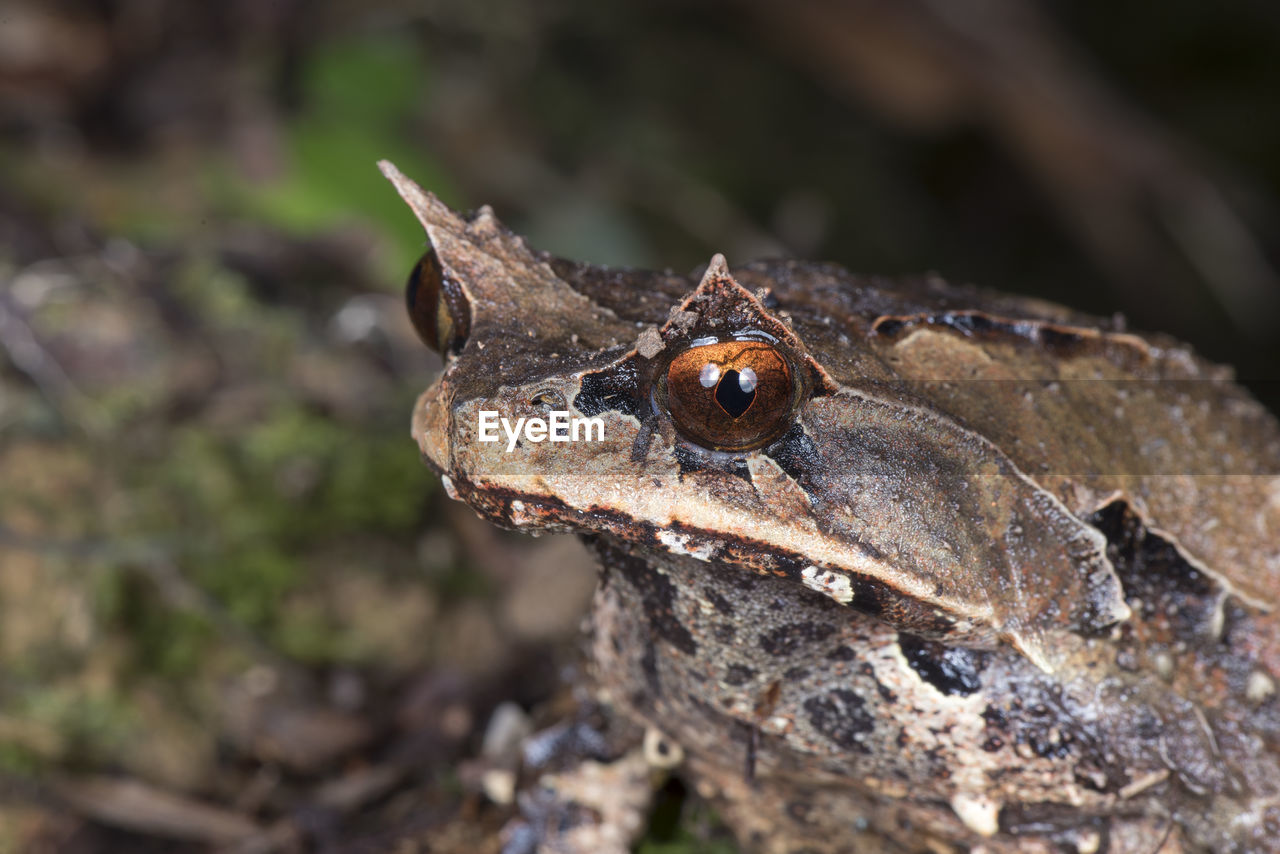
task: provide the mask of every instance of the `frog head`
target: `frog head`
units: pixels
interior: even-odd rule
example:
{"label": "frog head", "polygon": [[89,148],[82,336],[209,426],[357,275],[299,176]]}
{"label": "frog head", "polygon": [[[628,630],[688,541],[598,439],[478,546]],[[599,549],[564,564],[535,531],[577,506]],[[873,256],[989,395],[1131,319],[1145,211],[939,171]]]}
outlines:
{"label": "frog head", "polygon": [[1129,615],[1102,536],[1024,474],[990,441],[920,401],[839,382],[820,364],[786,315],[740,285],[718,254],[697,278],[612,271],[563,262],[533,250],[484,208],[468,219],[458,215],[385,162],[381,167],[426,228],[430,249],[410,276],[407,305],[421,336],[446,359],[441,377],[419,398],[412,435],[449,493],[498,525],[534,532],[552,530],[604,534],[636,550],[654,550],[780,577],[921,636],[976,646],[1008,642],[1047,672],[1055,667],[1050,633],[1100,633]]}

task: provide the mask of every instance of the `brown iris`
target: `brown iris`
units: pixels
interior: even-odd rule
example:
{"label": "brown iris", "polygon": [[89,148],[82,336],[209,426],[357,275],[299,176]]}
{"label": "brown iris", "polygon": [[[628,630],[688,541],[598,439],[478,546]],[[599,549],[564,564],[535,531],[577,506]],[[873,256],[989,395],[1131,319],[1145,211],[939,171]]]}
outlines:
{"label": "brown iris", "polygon": [[422,341],[442,355],[447,351],[460,349],[469,333],[470,319],[461,290],[446,278],[434,250],[428,250],[417,263],[409,275],[405,290],[406,305],[415,330]]}
{"label": "brown iris", "polygon": [[780,434],[788,423],[794,396],[794,386],[791,369],[782,353],[771,343],[753,340],[732,340],[692,347],[674,358],[667,369],[665,387],[666,406],[678,430],[688,439],[711,449],[737,451],[760,447]]}

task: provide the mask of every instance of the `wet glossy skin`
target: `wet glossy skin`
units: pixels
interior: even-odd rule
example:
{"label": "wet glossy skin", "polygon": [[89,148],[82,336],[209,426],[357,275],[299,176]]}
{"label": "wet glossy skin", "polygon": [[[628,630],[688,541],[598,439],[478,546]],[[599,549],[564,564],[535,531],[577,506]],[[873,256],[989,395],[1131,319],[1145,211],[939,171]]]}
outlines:
{"label": "wet glossy skin", "polygon": [[[453,495],[504,527],[585,532],[603,561],[592,643],[598,685],[622,715],[660,728],[686,748],[686,773],[754,850],[1154,851],[1269,851],[1280,845],[1280,710],[1275,689],[1280,649],[1272,608],[1280,578],[1280,428],[1226,374],[1168,339],[1137,336],[1057,307],[953,287],[935,279],[881,282],[822,265],[775,261],[729,270],[717,259],[700,278],[598,269],[536,254],[483,211],[468,223],[402,180],[397,184],[425,225],[438,260],[451,347],[443,376],[420,399],[413,434]],[[525,442],[512,453],[475,439],[481,409],[528,417],[553,407],[604,419],[607,441],[569,446]]]}

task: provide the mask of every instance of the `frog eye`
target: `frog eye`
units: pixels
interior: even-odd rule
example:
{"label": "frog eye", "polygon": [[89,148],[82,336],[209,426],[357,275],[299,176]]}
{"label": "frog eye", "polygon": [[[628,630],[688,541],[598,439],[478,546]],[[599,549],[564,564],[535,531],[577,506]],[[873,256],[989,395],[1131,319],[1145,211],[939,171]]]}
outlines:
{"label": "frog eye", "polygon": [[458,351],[465,342],[470,330],[470,317],[465,296],[457,286],[446,278],[434,250],[428,250],[415,265],[408,278],[405,294],[407,308],[413,325],[420,339],[432,349],[443,355],[448,351]]}
{"label": "frog eye", "polygon": [[792,371],[784,355],[771,343],[753,340],[731,340],[692,347],[677,355],[668,366],[665,377],[665,405],[677,429],[688,439],[711,449],[737,451],[760,447],[778,436],[788,425],[795,394]]}

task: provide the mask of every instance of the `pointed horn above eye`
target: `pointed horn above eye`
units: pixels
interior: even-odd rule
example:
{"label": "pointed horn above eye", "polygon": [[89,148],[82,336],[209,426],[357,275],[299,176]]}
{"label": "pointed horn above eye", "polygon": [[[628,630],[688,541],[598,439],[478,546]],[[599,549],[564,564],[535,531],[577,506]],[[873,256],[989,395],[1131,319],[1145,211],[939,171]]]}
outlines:
{"label": "pointed horn above eye", "polygon": [[721,253],[716,253],[711,259],[704,274],[700,283],[700,287],[710,281],[720,278],[729,278],[729,273],[725,256]]}
{"label": "pointed horn above eye", "polygon": [[380,160],[377,165],[382,173],[393,185],[398,193],[413,211],[429,235],[435,229],[442,228],[454,233],[459,233],[465,229],[467,224],[433,194],[424,190],[415,182],[406,176],[390,161]]}

